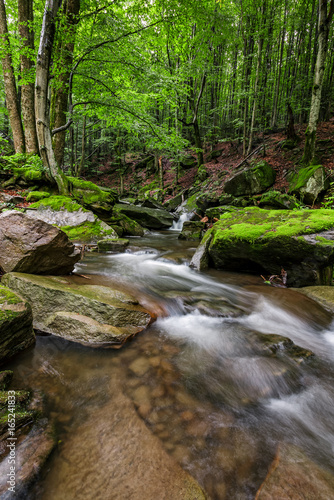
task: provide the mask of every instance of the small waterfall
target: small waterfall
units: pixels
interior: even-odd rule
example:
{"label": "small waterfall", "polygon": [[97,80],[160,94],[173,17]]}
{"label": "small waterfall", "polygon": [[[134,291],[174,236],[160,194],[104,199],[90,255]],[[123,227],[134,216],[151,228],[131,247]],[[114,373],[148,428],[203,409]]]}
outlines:
{"label": "small waterfall", "polygon": [[190,220],[193,214],[192,212],[184,212],[186,213],[182,213],[178,221],[174,221],[172,226],[170,229],[170,230],[174,230],[181,231],[183,227],[183,223]]}

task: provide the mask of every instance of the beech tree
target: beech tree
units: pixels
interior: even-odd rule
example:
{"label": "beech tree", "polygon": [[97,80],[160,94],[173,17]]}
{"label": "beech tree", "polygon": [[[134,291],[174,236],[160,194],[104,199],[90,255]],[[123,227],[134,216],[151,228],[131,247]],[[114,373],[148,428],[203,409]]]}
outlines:
{"label": "beech tree", "polygon": [[313,162],[315,155],[316,133],[320,110],[323,81],[328,48],[328,41],[330,26],[333,17],[334,7],[334,0],[331,0],[328,11],[328,4],[327,0],[319,0],[318,45],[316,64],[312,92],[312,97],[310,109],[308,126],[305,135],[305,144],[304,153],[302,161],[307,164],[309,164]]}

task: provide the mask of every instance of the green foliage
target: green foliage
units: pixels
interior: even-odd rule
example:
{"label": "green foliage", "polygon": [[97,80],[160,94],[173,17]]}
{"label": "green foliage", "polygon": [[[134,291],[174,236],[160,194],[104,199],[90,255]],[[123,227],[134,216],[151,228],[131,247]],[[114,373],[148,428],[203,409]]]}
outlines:
{"label": "green foliage", "polygon": [[41,158],[37,155],[29,155],[22,153],[18,153],[8,156],[4,156],[0,159],[5,162],[1,167],[5,170],[9,170],[15,168],[19,168],[23,167],[34,170],[44,171],[44,167]]}

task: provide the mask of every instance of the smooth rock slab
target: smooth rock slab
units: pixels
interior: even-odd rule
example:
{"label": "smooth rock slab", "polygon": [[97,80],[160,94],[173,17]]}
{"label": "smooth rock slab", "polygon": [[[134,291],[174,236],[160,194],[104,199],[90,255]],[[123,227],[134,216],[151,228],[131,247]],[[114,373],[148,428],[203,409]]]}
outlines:
{"label": "smooth rock slab", "polygon": [[0,215],[0,266],[6,272],[14,271],[26,273],[43,274],[68,274],[73,271],[75,265],[80,259],[80,250],[76,248],[64,232],[53,226],[38,219],[33,219],[20,212],[14,211],[9,211]]}
{"label": "smooth rock slab", "polygon": [[119,347],[127,340],[144,329],[151,322],[151,314],[141,306],[135,298],[122,292],[104,286],[92,285],[74,285],[65,278],[46,277],[17,273],[8,273],[3,278],[3,282],[11,289],[17,291],[31,303],[33,314],[33,324],[35,329],[50,333],[72,341],[95,347]]}
{"label": "smooth rock slab", "polygon": [[60,447],[59,452],[48,475],[48,480],[41,500],[77,499],[114,500],[205,500],[207,497],[197,482],[170,457],[163,448],[158,438],[154,437],[136,413],[133,405],[120,391],[122,380],[114,380],[109,404],[96,410],[93,415],[70,434]]}
{"label": "smooth rock slab", "polygon": [[35,343],[35,337],[32,324],[33,326],[32,310],[30,304],[22,298],[4,286],[0,285],[0,364],[6,361],[22,350],[26,349]]}
{"label": "smooth rock slab", "polygon": [[163,229],[171,227],[174,219],[172,215],[168,212],[166,210],[149,208],[145,207],[140,207],[133,205],[123,205],[119,204],[114,207],[121,213],[125,215],[134,220],[140,224],[144,227],[151,229]]}
{"label": "smooth rock slab", "polygon": [[283,445],[279,450],[264,482],[258,491],[256,497],[257,500],[280,500],[329,500],[334,498],[334,476],[320,467],[309,459],[301,450],[293,446]]}

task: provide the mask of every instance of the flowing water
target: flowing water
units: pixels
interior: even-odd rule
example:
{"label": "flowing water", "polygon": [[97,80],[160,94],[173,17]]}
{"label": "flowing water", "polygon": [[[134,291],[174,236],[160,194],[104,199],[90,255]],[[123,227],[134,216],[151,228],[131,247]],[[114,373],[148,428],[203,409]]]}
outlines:
{"label": "flowing water", "polygon": [[[314,461],[329,471],[334,472],[334,395],[333,372],[334,350],[334,326],[331,315],[310,299],[296,291],[267,287],[260,277],[215,271],[200,274],[187,266],[196,248],[193,243],[178,241],[176,232],[167,231],[140,238],[132,238],[128,252],[121,254],[87,254],[77,267],[77,272],[92,278],[89,283],[110,284],[135,293],[143,304],[158,315],[157,321],[120,350],[91,349],[50,336],[38,337],[35,348],[22,354],[10,365],[15,371],[14,384],[42,390],[47,396],[48,410],[55,419],[60,441],[66,441],[70,433],[75,433],[79,424],[108,402],[108,392],[121,374],[123,390],[134,403],[138,413],[148,427],[160,440],[165,448],[204,488],[213,499],[252,499],[263,481],[280,442],[297,445]],[[281,353],[275,357],[261,342],[264,333],[287,336],[297,345],[314,353],[314,361],[297,363]],[[62,455],[61,446],[54,455],[47,473],[34,493],[34,498],[49,499]],[[73,490],[66,498],[83,498]],[[68,464],[68,473],[79,464]],[[74,277],[81,283],[85,278]],[[85,468],[84,460],[79,467]]]}

